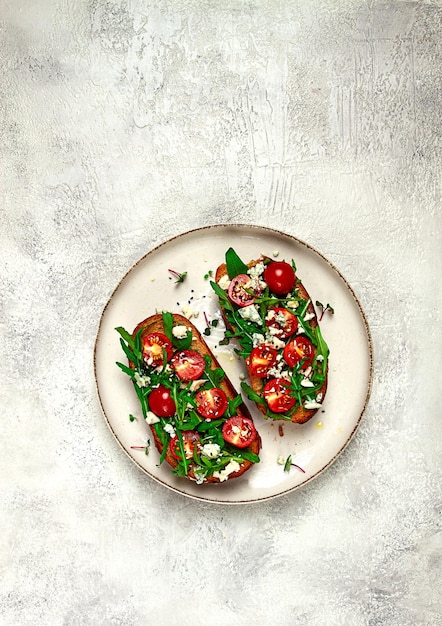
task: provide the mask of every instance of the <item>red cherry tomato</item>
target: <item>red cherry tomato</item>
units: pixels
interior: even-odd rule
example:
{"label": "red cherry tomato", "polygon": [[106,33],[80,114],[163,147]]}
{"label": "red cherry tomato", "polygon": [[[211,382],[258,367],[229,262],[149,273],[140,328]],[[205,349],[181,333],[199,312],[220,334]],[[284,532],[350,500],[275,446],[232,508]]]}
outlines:
{"label": "red cherry tomato", "polygon": [[266,327],[273,328],[279,331],[275,335],[280,339],[286,339],[295,333],[298,328],[298,319],[293,313],[286,309],[281,307],[276,307],[269,309],[266,319]]}
{"label": "red cherry tomato", "polygon": [[240,274],[231,280],[228,290],[228,295],[231,301],[241,307],[247,306],[253,303],[254,299],[253,295],[246,292],[244,286],[250,284],[250,277],[245,274]]}
{"label": "red cherry tomato", "polygon": [[197,405],[197,412],[203,417],[207,419],[216,419],[222,416],[226,410],[228,405],[228,401],[225,392],[218,388],[212,388],[198,391],[195,397]]}
{"label": "red cherry tomato", "polygon": [[296,399],[290,395],[289,383],[283,379],[277,378],[271,380],[264,386],[263,395],[271,411],[277,413],[284,413],[290,410],[296,403]]}
{"label": "red cherry tomato", "polygon": [[170,417],[176,413],[176,406],[170,391],[167,387],[160,385],[151,392],[148,398],[149,409],[156,415],[159,417]]}
{"label": "red cherry tomato", "polygon": [[[197,432],[190,430],[192,431],[184,431],[181,433],[183,441],[183,447],[186,459],[192,459],[195,447],[200,443],[200,436]],[[169,451],[173,457],[177,460],[182,460],[182,457],[179,442],[178,436],[174,435],[171,439],[169,443]]]}
{"label": "red cherry tomato", "polygon": [[205,362],[203,356],[194,350],[182,350],[175,353],[170,362],[170,364],[178,377],[182,380],[189,381],[198,379],[203,373],[205,369]]}
{"label": "red cherry tomato", "polygon": [[314,347],[311,341],[306,337],[302,336],[298,336],[285,346],[283,354],[284,359],[289,366],[293,367],[302,360],[304,360],[303,367],[308,367],[313,361],[315,353]]}
{"label": "red cherry tomato", "polygon": [[266,266],[263,274],[263,278],[272,293],[278,296],[283,296],[288,294],[294,287],[296,279],[292,266],[285,262],[273,261]]}
{"label": "red cherry tomato", "polygon": [[248,365],[252,374],[260,378],[265,378],[269,369],[276,363],[278,353],[277,350],[272,347],[265,344],[261,344],[253,349],[247,360]]}
{"label": "red cherry tomato", "polygon": [[166,362],[172,357],[172,344],[168,337],[162,333],[158,332],[159,333],[152,333],[142,336],[142,352],[144,361],[149,365],[156,366],[163,364],[163,350],[166,352]]}
{"label": "red cherry tomato", "polygon": [[226,420],[222,428],[222,435],[225,441],[239,448],[244,448],[249,446],[257,437],[257,432],[252,420],[250,418],[237,416],[232,416]]}

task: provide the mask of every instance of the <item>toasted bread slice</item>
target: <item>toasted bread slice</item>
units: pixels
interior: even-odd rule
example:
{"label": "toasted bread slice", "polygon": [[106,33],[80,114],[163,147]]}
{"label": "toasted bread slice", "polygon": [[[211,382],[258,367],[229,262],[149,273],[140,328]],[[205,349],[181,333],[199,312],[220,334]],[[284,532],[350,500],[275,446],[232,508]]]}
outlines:
{"label": "toasted bread slice", "polygon": [[[327,388],[327,368],[328,362],[326,358],[324,370],[324,379],[319,389],[315,389],[315,396],[314,400],[301,404],[298,401],[293,408],[285,413],[279,415],[272,412],[270,417],[275,420],[282,419],[287,421],[289,418],[292,423],[302,424],[310,420],[317,412],[325,396]],[[318,321],[316,313],[310,297],[302,282],[297,277],[295,291],[298,298],[309,303],[304,312],[303,318],[307,316],[309,329],[314,333],[318,325]],[[263,390],[266,383],[269,379],[262,378],[254,375],[251,369],[248,357],[246,357],[246,364],[252,389],[261,398],[263,398]],[[217,268],[215,275],[215,281],[219,287],[229,279],[226,263],[224,263]],[[220,297],[220,303],[223,319],[226,325],[226,329],[237,335],[240,331],[236,326],[230,322],[225,308],[223,305],[223,299]],[[246,264],[249,269],[263,262],[267,263],[272,261],[267,257],[263,256]],[[268,417],[269,415],[268,407],[265,403],[257,402],[256,405],[259,411]],[[311,405],[315,408],[306,408]],[[288,338],[286,344],[292,339]],[[281,356],[283,351],[280,347]]]}
{"label": "toasted bread slice", "polygon": [[[198,353],[209,362],[206,366],[213,373],[217,373],[217,387],[225,393],[229,401],[237,400],[234,414],[252,421],[251,415],[239,395],[226,375],[219,381],[221,366],[196,327],[184,316],[177,314],[167,314],[174,325],[166,330],[162,314],[156,314],[149,317],[137,325],[132,334],[132,338],[135,342],[138,333],[141,342],[146,335],[153,333],[162,333],[173,339],[171,335],[172,328],[186,329],[187,333],[191,333],[191,343],[189,349]],[[251,468],[254,463],[260,461],[258,456],[261,445],[261,440],[257,430],[255,438],[247,448],[237,448],[230,446],[230,452],[233,449],[236,462],[232,463],[224,458],[224,467],[215,471],[207,470],[206,474],[201,473],[202,467],[196,462],[194,457],[186,460],[187,469],[185,477],[200,483],[218,483],[238,477]],[[170,433],[164,431],[162,420],[155,423],[149,424],[156,447],[163,459],[175,470],[180,463],[171,452],[169,443],[171,439]],[[194,397],[197,390],[192,391],[192,382],[197,386],[205,379],[207,388],[207,368],[199,381],[188,381],[178,380],[181,389],[188,386],[189,394]],[[200,422],[195,428],[196,432],[201,427],[201,440],[205,434],[209,420],[200,417]],[[219,437],[220,442],[222,425],[228,419],[230,408],[219,420],[214,420],[213,423],[222,422],[218,425]],[[177,377],[173,370],[167,365],[171,382],[177,382]],[[169,420],[163,420],[177,429],[176,416],[172,416]],[[150,369],[143,363],[142,367],[148,375]],[[180,347],[173,346],[174,354],[180,352]],[[135,364],[129,360],[130,367],[134,368]],[[225,454],[227,443],[221,453]],[[197,452],[201,458],[201,448]],[[177,474],[183,476],[181,464],[181,471]],[[203,469],[207,467],[203,463]]]}

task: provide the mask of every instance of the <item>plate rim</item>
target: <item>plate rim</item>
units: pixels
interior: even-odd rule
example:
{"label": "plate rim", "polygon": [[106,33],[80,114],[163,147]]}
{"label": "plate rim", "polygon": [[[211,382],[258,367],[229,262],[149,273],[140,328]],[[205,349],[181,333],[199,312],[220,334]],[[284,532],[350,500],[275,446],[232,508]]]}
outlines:
{"label": "plate rim", "polygon": [[[344,451],[353,439],[359,427],[368,405],[371,395],[373,385],[374,365],[373,341],[367,317],[360,301],[353,288],[343,274],[334,264],[312,245],[294,235],[274,228],[256,224],[234,223],[214,223],[181,232],[160,242],[150,249],[129,267],[119,280],[107,299],[104,307],[101,312],[95,336],[93,354],[93,362],[95,389],[103,417],[114,438],[127,457],[148,477],[177,494],[201,502],[220,505],[225,504],[232,505],[261,503],[281,497],[304,487],[330,467]],[[152,474],[145,468],[126,450],[113,428],[106,413],[100,392],[97,374],[97,351],[100,334],[105,314],[115,294],[130,273],[149,256],[161,248],[181,238],[195,234],[199,232],[214,229],[248,229],[265,232],[291,240],[302,246],[322,259],[341,279],[350,293],[357,307],[362,320],[367,341],[368,351],[368,382],[363,405],[352,431],[342,446],[325,465],[304,481],[277,493],[251,499],[213,499],[206,496],[187,492],[169,484],[160,478]]]}

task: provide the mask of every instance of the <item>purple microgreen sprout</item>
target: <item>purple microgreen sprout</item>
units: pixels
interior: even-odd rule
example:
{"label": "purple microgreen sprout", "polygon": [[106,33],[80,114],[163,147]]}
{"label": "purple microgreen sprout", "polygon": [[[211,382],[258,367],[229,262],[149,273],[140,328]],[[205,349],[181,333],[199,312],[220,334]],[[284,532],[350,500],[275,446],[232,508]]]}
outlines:
{"label": "purple microgreen sprout", "polygon": [[292,466],[295,467],[303,473],[305,473],[305,470],[298,465],[292,462],[292,458],[291,455],[289,455],[285,463],[284,468],[284,472],[290,472],[290,470]]}
{"label": "purple microgreen sprout", "polygon": [[150,440],[148,440],[145,446],[131,446],[131,449],[138,450],[144,450],[146,457],[149,453],[150,445]]}
{"label": "purple microgreen sprout", "polygon": [[321,321],[326,311],[329,311],[333,316],[334,312],[334,309],[328,302],[324,308],[324,305],[322,303],[317,300],[316,303],[316,307],[317,305],[320,309],[321,307],[321,314],[319,320],[320,321]]}
{"label": "purple microgreen sprout", "polygon": [[176,278],[176,283],[183,283],[187,275],[187,271],[180,273],[172,269],[167,270]]}

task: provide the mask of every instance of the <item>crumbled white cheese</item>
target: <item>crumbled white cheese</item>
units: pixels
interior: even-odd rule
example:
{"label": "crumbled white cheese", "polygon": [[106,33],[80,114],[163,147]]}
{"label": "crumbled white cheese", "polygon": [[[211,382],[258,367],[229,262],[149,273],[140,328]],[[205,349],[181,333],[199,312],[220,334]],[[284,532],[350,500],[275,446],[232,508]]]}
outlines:
{"label": "crumbled white cheese", "polygon": [[198,317],[199,313],[200,312],[195,312],[190,305],[187,304],[182,307],[182,311],[185,317],[186,317],[189,319],[191,319],[193,317]]}
{"label": "crumbled white cheese", "polygon": [[218,479],[222,482],[228,479],[231,474],[236,472],[240,470],[240,464],[232,459],[222,470],[213,472],[213,476]]}
{"label": "crumbled white cheese", "polygon": [[257,278],[263,274],[265,268],[264,263],[260,262],[250,268],[247,273],[252,278]]}
{"label": "crumbled white cheese", "polygon": [[322,405],[318,402],[310,400],[309,400],[304,403],[304,407],[307,409],[317,409],[321,408]]}
{"label": "crumbled white cheese", "polygon": [[275,319],[276,315],[276,311],[273,309],[269,309],[265,317],[266,321],[271,321]]}
{"label": "crumbled white cheese", "polygon": [[273,347],[277,350],[281,349],[285,347],[285,343],[281,340],[274,336],[269,333],[266,335],[265,342],[267,343]]}
{"label": "crumbled white cheese", "polygon": [[324,360],[324,356],[320,354],[316,357],[316,359],[318,362],[322,362]]}
{"label": "crumbled white cheese", "polygon": [[310,387],[314,387],[314,383],[308,378],[304,378],[300,383],[302,387],[306,387],[306,388]]}
{"label": "crumbled white cheese", "polygon": [[294,309],[297,309],[299,304],[299,302],[294,300],[291,300],[287,302],[287,307]]}
{"label": "crumbled white cheese", "polygon": [[290,374],[288,370],[284,368],[284,363],[280,362],[275,366],[269,368],[267,374],[271,377],[278,378],[282,378],[288,381],[290,381]]}
{"label": "crumbled white cheese", "polygon": [[218,282],[218,285],[221,289],[226,290],[229,288],[231,282],[227,274],[226,274],[222,276]]}
{"label": "crumbled white cheese", "polygon": [[134,379],[136,383],[139,387],[144,387],[148,386],[150,382],[150,378],[148,376],[140,375],[139,372],[135,372],[134,377]]}
{"label": "crumbled white cheese", "polygon": [[273,336],[281,335],[283,333],[283,329],[274,327],[273,326],[269,328],[268,329],[268,333]]}
{"label": "crumbled white cheese", "polygon": [[262,325],[262,320],[260,315],[256,306],[252,304],[245,307],[239,309],[239,313],[241,317],[245,320],[253,322],[257,324]]}
{"label": "crumbled white cheese", "polygon": [[197,379],[199,380],[194,380],[191,384],[190,388],[189,389],[190,392],[194,392],[198,390],[206,381],[207,383],[207,379]]}
{"label": "crumbled white cheese", "polygon": [[274,250],[273,253],[273,257],[275,257],[275,258],[279,256],[279,250]]}
{"label": "crumbled white cheese", "polygon": [[307,313],[304,317],[304,322],[309,321],[315,318],[315,314],[313,313]]}
{"label": "crumbled white cheese", "polygon": [[197,466],[194,471],[196,483],[199,484],[203,484],[205,479],[205,475],[200,466]]}
{"label": "crumbled white cheese", "polygon": [[220,446],[216,443],[207,443],[205,444],[204,444],[201,450],[201,454],[206,457],[212,459],[213,459],[219,456],[221,450]]}
{"label": "crumbled white cheese", "polygon": [[316,399],[316,400],[318,403],[322,401],[323,397],[323,393],[321,392],[317,394]]}
{"label": "crumbled white cheese", "polygon": [[187,327],[184,325],[173,326],[172,332],[173,336],[177,338],[178,339],[184,339],[187,335]]}
{"label": "crumbled white cheese", "polygon": [[164,431],[170,435],[172,438],[175,434],[175,430],[171,423],[166,423],[164,427]]}
{"label": "crumbled white cheese", "polygon": [[280,465],[285,465],[285,457],[281,455],[277,457],[277,463]]}
{"label": "crumbled white cheese", "polygon": [[158,416],[156,415],[151,411],[147,411],[146,416],[146,423],[150,425],[160,422],[160,420]]}
{"label": "crumbled white cheese", "polygon": [[282,326],[283,327],[287,326],[287,321],[285,316],[282,312],[278,312],[277,316],[276,317],[276,322]]}
{"label": "crumbled white cheese", "polygon": [[252,341],[253,347],[256,347],[260,345],[265,342],[265,338],[264,335],[257,333],[253,333],[252,336]]}

